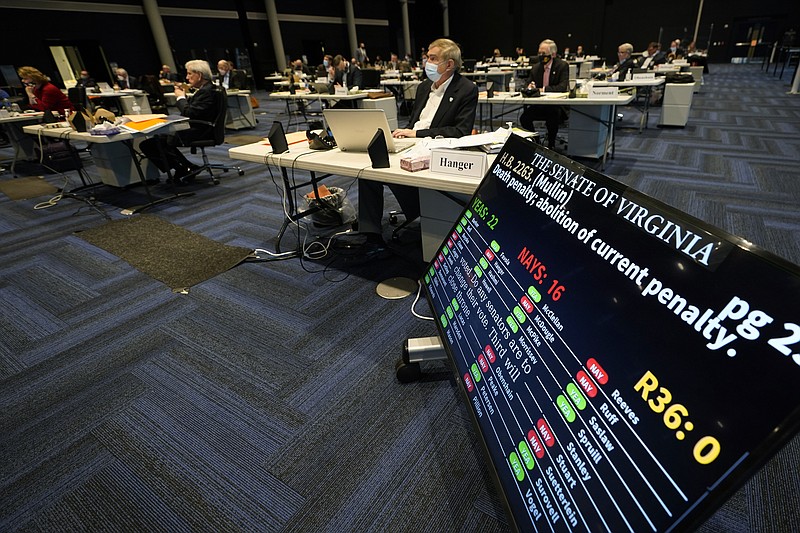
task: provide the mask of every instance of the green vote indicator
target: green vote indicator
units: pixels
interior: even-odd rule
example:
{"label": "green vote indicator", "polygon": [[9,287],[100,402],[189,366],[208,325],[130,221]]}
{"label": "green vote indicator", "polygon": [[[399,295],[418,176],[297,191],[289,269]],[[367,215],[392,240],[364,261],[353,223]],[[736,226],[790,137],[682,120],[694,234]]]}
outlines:
{"label": "green vote indicator", "polygon": [[542,297],[540,293],[535,287],[531,286],[530,286],[527,291],[528,294],[534,302],[534,303],[538,303],[541,301]]}
{"label": "green vote indicator", "polygon": [[533,470],[535,466],[535,462],[532,454],[528,444],[526,440],[519,441],[518,447],[519,455],[520,455],[527,470]]}
{"label": "green vote indicator", "polygon": [[443,328],[446,328],[447,326],[447,320],[445,314],[442,314],[440,318],[440,321]]}
{"label": "green vote indicator", "polygon": [[468,209],[467,209],[465,213],[465,216],[468,218],[472,218],[473,216],[472,211]]}
{"label": "green vote indicator", "polygon": [[451,302],[452,307],[456,313],[457,312],[460,310],[460,307],[456,298],[452,298]]}
{"label": "green vote indicator", "polygon": [[463,226],[467,226],[468,224],[468,220],[467,222],[466,218],[462,217],[460,220],[460,224]]}
{"label": "green vote indicator", "polygon": [[564,395],[559,395],[556,400],[557,406],[566,420],[571,423],[576,419],[576,414],[574,410],[569,402]]}
{"label": "green vote indicator", "polygon": [[434,277],[436,272],[435,269],[435,267],[431,266],[429,270],[429,275],[432,277]]}
{"label": "green vote indicator", "polygon": [[459,234],[463,233],[463,226],[459,223],[456,227],[456,229]]}
{"label": "green vote indicator", "polygon": [[489,268],[489,264],[487,259],[486,258],[482,256],[479,261],[479,263],[483,269],[483,270],[487,270]]}
{"label": "green vote indicator", "polygon": [[567,393],[574,406],[579,410],[583,410],[587,407],[587,402],[584,395],[580,389],[573,383],[569,383],[566,388]]}
{"label": "green vote indicator", "polygon": [[514,306],[513,312],[514,316],[519,323],[519,324],[523,324],[526,320],[526,315],[524,311],[518,306]]}
{"label": "green vote indicator", "polygon": [[483,276],[483,270],[479,267],[481,266],[476,265],[473,270],[477,277],[480,278]]}
{"label": "green vote indicator", "polygon": [[442,250],[441,250],[444,256],[447,256],[449,253],[449,249],[447,245],[443,246]]}
{"label": "green vote indicator", "polygon": [[498,243],[494,240],[492,240],[490,244],[490,248],[494,251],[493,252],[497,253],[500,251],[500,247]]}
{"label": "green vote indicator", "polygon": [[480,382],[482,378],[482,373],[481,375],[480,369],[477,363],[473,363],[471,367],[470,368],[473,378],[473,379],[476,384]]}
{"label": "green vote indicator", "polygon": [[512,452],[509,456],[509,462],[511,466],[515,476],[518,482],[522,482],[525,478],[525,472],[518,456],[516,452]]}
{"label": "green vote indicator", "polygon": [[430,275],[426,273],[426,274],[424,278],[425,283],[427,286],[430,282]]}
{"label": "green vote indicator", "polygon": [[454,316],[454,314],[453,310],[451,306],[447,306],[446,311],[446,312],[448,319],[452,320]]}
{"label": "green vote indicator", "polygon": [[517,322],[514,318],[514,317],[510,315],[506,318],[506,322],[513,333],[517,333],[519,329],[519,326]]}

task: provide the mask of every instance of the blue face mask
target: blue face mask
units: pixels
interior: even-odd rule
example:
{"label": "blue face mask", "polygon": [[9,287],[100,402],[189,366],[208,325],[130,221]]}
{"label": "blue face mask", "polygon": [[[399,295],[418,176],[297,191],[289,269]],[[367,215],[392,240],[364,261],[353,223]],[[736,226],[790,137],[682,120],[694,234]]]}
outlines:
{"label": "blue face mask", "polygon": [[326,69],[329,65],[329,64],[328,60],[324,60],[323,63],[323,65]]}
{"label": "blue face mask", "polygon": [[442,74],[438,72],[438,65],[431,63],[429,60],[425,65],[425,74],[431,81],[435,83],[439,81],[442,75]]}

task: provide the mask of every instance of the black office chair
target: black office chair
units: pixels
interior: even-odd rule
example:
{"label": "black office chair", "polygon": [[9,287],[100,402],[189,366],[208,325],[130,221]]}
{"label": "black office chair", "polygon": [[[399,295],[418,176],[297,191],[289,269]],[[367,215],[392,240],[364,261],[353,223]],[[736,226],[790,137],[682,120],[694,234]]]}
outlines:
{"label": "black office chair", "polygon": [[76,110],[82,110],[84,109],[92,113],[92,111],[85,87],[76,87],[68,88],[68,98]]}
{"label": "black office chair", "polygon": [[153,113],[167,113],[167,106],[163,88],[156,75],[143,75],[141,78],[140,85],[143,91],[147,94],[148,102]]}
{"label": "black office chair", "polygon": [[216,91],[216,95],[218,99],[218,113],[213,123],[208,121],[192,120],[189,121],[190,125],[208,126],[210,134],[207,138],[195,140],[187,145],[189,147],[192,154],[196,154],[198,148],[202,154],[203,164],[194,174],[199,176],[204,170],[208,172],[214,184],[219,184],[219,177],[212,171],[216,169],[227,173],[230,170],[236,170],[239,176],[244,175],[244,170],[237,166],[226,165],[218,163],[210,163],[204,148],[216,146],[223,144],[225,139],[225,126],[227,118],[227,95],[224,88],[219,87]]}
{"label": "black office chair", "polygon": [[362,80],[363,88],[380,88],[381,84],[381,71],[374,69],[366,68],[368,69],[362,69]]}

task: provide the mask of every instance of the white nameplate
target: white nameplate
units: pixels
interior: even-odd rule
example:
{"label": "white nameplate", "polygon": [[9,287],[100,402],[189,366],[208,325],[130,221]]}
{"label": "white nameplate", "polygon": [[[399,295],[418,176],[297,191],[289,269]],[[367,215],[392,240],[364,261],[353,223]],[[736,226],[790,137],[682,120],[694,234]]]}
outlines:
{"label": "white nameplate", "polygon": [[604,86],[599,87],[597,86],[592,86],[589,91],[588,96],[589,99],[595,99],[614,98],[618,97],[619,91],[619,87],[613,86],[614,87]]}
{"label": "white nameplate", "polygon": [[641,80],[654,80],[655,78],[655,72],[646,72],[644,73],[634,73],[633,75],[633,79],[634,81]]}
{"label": "white nameplate", "polygon": [[485,174],[487,170],[487,159],[485,153],[448,149],[438,148],[431,151],[430,172],[459,176],[465,176],[478,178],[482,178]]}
{"label": "white nameplate", "polygon": [[343,96],[348,94],[348,89],[342,86],[335,86],[335,90],[334,94]]}

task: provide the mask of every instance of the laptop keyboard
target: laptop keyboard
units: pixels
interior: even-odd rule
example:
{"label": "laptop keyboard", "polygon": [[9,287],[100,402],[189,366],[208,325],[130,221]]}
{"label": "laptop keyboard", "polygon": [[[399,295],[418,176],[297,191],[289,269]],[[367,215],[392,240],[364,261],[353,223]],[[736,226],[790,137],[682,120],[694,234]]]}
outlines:
{"label": "laptop keyboard", "polygon": [[394,142],[396,152],[399,152],[411,147],[415,144],[415,141],[411,141],[407,140],[404,141],[395,139]]}

